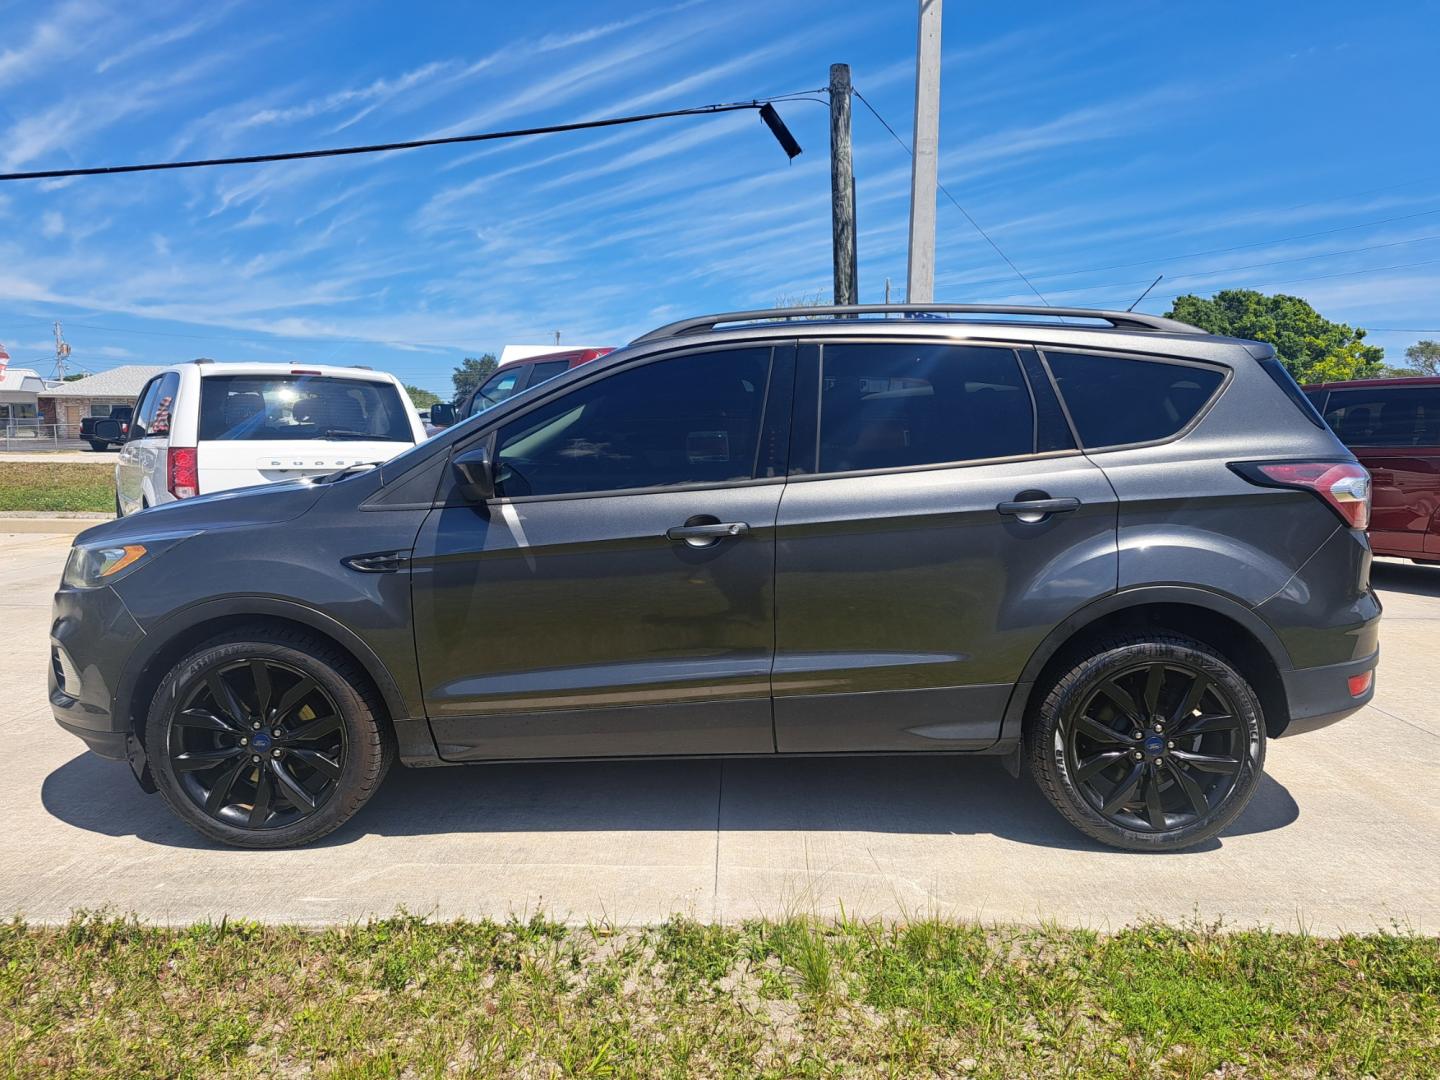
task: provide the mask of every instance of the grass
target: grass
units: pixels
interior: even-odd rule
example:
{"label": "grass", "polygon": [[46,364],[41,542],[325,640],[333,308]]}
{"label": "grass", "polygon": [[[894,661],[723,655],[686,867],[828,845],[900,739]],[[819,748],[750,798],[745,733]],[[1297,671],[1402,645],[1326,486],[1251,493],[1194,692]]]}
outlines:
{"label": "grass", "polygon": [[702,1076],[1433,1077],[1440,1074],[1440,940],[1400,933],[1337,938],[1148,925],[1111,935],[1057,929],[1009,930],[936,922],[891,926],[794,920],[720,928],[678,919],[646,929],[567,928],[545,921],[433,923],[410,917],[313,932],[232,922],[170,930],[94,915],[54,929],[0,924],[0,1072],[8,1076],[183,1077]]}
{"label": "grass", "polygon": [[0,511],[114,511],[114,465],[71,462],[7,462],[0,459]]}

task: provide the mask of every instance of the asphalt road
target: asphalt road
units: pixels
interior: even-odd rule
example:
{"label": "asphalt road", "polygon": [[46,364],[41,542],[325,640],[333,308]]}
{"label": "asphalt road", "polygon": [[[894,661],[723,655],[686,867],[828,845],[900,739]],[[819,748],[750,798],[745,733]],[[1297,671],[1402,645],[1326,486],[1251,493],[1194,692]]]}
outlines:
{"label": "asphalt road", "polygon": [[55,922],[77,909],[107,909],[165,923],[234,917],[313,924],[407,911],[443,917],[546,913],[570,921],[650,922],[677,913],[717,921],[799,913],[894,918],[937,916],[1004,922],[1055,921],[1105,930],[1145,917],[1310,929],[1318,933],[1391,927],[1440,932],[1440,696],[1435,691],[1440,637],[1440,569],[1377,562],[1375,578],[1387,609],[1375,704],[1340,725],[1270,746],[1267,778],[1248,810],[1222,837],[1199,851],[1158,856],[1121,853],[1093,845],[1063,823],[1029,781],[1012,781],[993,759],[904,759],[512,765],[392,772],[376,799],[341,831],[311,849],[255,854],[216,847],[177,823],[157,796],[144,796],[124,766],[95,758],[52,723],[44,679],[50,599],[69,544],[69,537],[0,534],[0,626],[0,729],[5,765],[0,797],[0,914]]}

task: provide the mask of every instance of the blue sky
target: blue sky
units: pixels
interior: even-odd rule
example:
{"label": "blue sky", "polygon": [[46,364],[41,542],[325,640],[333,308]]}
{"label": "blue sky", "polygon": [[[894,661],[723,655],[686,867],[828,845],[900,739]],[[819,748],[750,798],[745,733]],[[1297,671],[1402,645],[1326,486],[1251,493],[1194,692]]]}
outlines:
{"label": "blue sky", "polygon": [[[620,343],[670,318],[830,292],[827,110],[803,99],[780,106],[806,153],[789,164],[753,112],[369,157],[0,186],[0,337],[19,364],[47,367],[50,320],[62,318],[77,362],[92,369],[197,357],[371,364],[438,391],[459,359],[513,342]],[[1433,72],[1438,3],[1251,3],[1098,2],[1036,5],[952,2],[945,21],[940,179],[1052,303],[1124,307],[1161,271],[1167,277],[1140,309],[1163,312],[1172,294],[1242,285],[1305,295],[1326,315],[1368,327],[1393,361],[1419,336],[1440,337],[1440,144]],[[117,0],[0,0],[0,171],[254,153],[454,134],[775,95],[824,86],[831,61],[851,63],[856,86],[909,141],[912,115],[915,5],[908,0],[476,3],[122,3]],[[907,155],[857,101],[855,113],[861,300],[880,301],[886,276],[903,298],[909,178]],[[1034,296],[942,196],[938,212],[937,300],[1033,303]]]}

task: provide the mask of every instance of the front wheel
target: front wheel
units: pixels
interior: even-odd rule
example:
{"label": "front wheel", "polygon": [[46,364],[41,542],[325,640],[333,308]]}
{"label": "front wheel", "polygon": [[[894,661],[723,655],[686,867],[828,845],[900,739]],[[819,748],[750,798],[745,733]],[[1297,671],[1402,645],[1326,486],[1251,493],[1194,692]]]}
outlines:
{"label": "front wheel", "polygon": [[334,830],[360,809],[378,787],[393,754],[393,737],[380,718],[383,708],[362,669],[336,647],[300,630],[254,628],[211,641],[184,658],[163,680],[153,700],[146,728],[146,750],[158,788],[173,811],[202,834],[224,843],[247,848],[281,848],[308,843]]}
{"label": "front wheel", "polygon": [[1072,824],[1093,839],[1128,850],[1173,850],[1192,846],[1215,836],[1235,819],[1253,796],[1263,769],[1265,749],[1263,712],[1253,688],[1223,656],[1197,641],[1166,635],[1128,637],[1105,642],[1056,680],[1026,729],[1026,751],[1032,772],[1047,797]]}

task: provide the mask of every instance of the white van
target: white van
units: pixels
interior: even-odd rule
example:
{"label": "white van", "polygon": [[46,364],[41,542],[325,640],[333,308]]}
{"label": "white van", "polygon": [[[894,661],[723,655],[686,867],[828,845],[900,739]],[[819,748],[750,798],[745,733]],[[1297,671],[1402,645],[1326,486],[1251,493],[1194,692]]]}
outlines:
{"label": "white van", "polygon": [[121,517],[158,504],[205,493],[327,473],[355,464],[385,461],[426,438],[424,428],[401,383],[390,374],[355,367],[306,367],[268,363],[222,363],[201,360],[167,369],[150,380],[142,390],[116,468],[116,511]]}

